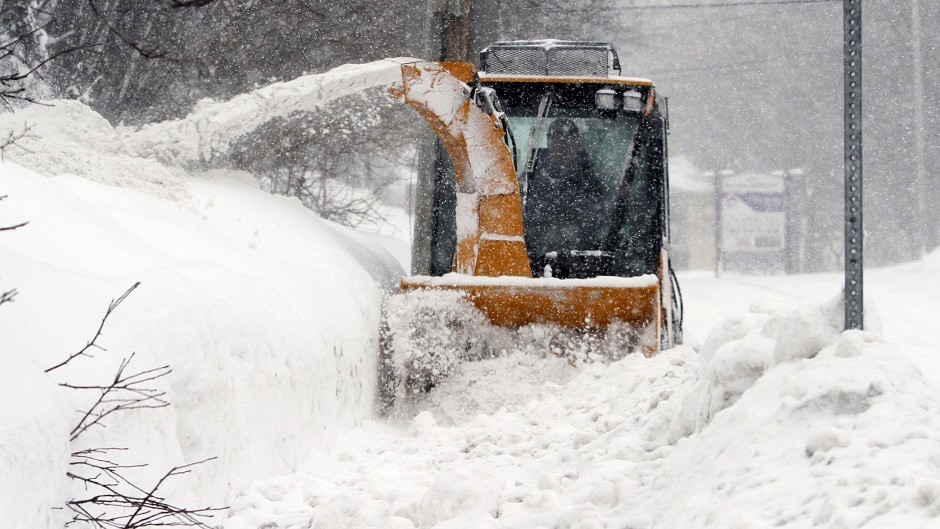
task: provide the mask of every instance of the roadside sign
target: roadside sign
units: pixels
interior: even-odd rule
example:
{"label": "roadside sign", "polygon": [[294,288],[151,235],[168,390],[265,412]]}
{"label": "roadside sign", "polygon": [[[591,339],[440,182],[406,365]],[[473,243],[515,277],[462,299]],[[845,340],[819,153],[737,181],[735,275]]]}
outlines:
{"label": "roadside sign", "polygon": [[783,176],[754,173],[743,173],[722,178],[721,187],[722,192],[721,209],[721,251],[728,254],[775,254],[783,251],[785,246],[786,223],[785,204],[785,182]]}

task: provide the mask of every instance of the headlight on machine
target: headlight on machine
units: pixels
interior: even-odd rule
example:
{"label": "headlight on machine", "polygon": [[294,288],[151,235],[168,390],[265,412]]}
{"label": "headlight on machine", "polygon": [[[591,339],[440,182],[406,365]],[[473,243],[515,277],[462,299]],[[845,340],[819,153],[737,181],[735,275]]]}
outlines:
{"label": "headlight on machine", "polygon": [[608,88],[604,88],[597,91],[595,95],[595,104],[597,109],[602,110],[616,110],[618,107],[618,100],[617,93],[612,89]]}
{"label": "headlight on machine", "polygon": [[644,106],[642,93],[636,90],[628,90],[623,93],[623,100],[624,110],[631,112],[639,112],[643,110]]}

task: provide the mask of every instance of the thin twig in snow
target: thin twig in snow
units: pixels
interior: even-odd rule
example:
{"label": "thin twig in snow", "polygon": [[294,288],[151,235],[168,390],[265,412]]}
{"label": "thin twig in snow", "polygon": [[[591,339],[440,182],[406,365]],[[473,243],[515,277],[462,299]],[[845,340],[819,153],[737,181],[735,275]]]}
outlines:
{"label": "thin twig in snow", "polygon": [[87,351],[92,348],[104,349],[96,344],[98,339],[102,334],[103,329],[107,320],[116,309],[141,283],[137,282],[133,285],[117,299],[112,300],[93,338],[79,351],[71,355],[64,361],[45,370],[46,374],[67,364],[74,359],[80,356],[88,356]]}

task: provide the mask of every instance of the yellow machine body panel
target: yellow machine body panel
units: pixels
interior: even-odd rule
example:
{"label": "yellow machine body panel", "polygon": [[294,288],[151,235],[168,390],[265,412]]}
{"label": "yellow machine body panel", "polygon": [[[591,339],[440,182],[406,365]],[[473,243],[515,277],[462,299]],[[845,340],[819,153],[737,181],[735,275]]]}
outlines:
{"label": "yellow machine body panel", "polygon": [[661,306],[658,277],[651,275],[633,279],[632,284],[623,283],[617,286],[616,281],[597,281],[574,279],[547,281],[537,278],[530,279],[513,277],[479,278],[464,276],[445,276],[438,278],[423,276],[403,278],[401,288],[405,291],[427,289],[451,290],[465,293],[467,299],[484,314],[491,324],[506,327],[519,327],[535,324],[549,324],[571,329],[605,329],[616,323],[625,324],[636,330],[644,354],[651,355],[658,351]]}

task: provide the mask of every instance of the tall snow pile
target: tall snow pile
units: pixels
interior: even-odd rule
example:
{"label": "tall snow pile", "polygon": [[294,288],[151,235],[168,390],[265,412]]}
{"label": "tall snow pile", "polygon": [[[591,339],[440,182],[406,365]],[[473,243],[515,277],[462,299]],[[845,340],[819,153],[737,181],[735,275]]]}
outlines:
{"label": "tall snow pile", "polygon": [[519,353],[464,365],[422,403],[426,409],[401,428],[375,423],[347,434],[335,452],[315,454],[297,474],[260,481],[234,505],[225,529],[352,527],[463,529],[496,528],[729,528],[734,527],[925,528],[940,525],[940,397],[905,355],[870,332],[841,332],[841,306],[835,301],[784,312],[753,313],[718,324],[698,352],[684,345],[649,359],[634,354],[607,366],[597,363],[572,366],[560,358],[539,358]]}
{"label": "tall snow pile", "polygon": [[[167,485],[167,492],[187,506],[225,505],[252,480],[293,470],[313,447],[327,447],[341,430],[360,423],[372,414],[381,298],[403,271],[373,237],[325,222],[293,200],[264,194],[250,175],[226,173],[193,174],[109,149],[121,138],[101,117],[76,102],[60,102],[0,116],[0,131],[30,125],[29,134],[7,149],[0,171],[0,227],[30,221],[26,227],[0,233],[0,290],[18,289],[16,300],[0,307],[0,358],[4,367],[0,392],[6,405],[0,417],[0,527],[60,528],[68,513],[51,510],[83,492],[66,478],[69,452],[92,447],[128,447],[113,457],[126,464],[148,463],[148,468],[129,471],[147,485],[172,466],[217,457]],[[136,372],[169,364],[171,375],[153,382],[154,389],[165,391],[170,407],[116,413],[70,444],[70,432],[94,397],[57,384],[95,385],[113,376],[121,360],[134,355],[129,369]],[[142,283],[109,318],[95,349],[47,375],[43,371],[77,352],[91,339],[110,302],[138,280]]]}

